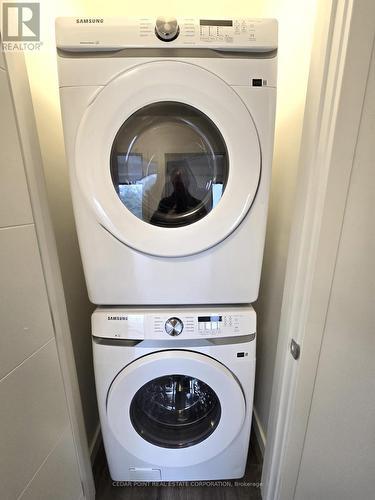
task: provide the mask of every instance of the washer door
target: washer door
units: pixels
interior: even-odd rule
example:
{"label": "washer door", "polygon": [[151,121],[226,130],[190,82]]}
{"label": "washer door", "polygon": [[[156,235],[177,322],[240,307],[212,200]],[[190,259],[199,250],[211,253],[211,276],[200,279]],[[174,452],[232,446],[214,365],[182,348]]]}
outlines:
{"label": "washer door", "polygon": [[205,355],[189,351],[163,351],[148,355],[138,359],[123,369],[115,378],[108,393],[107,402],[107,415],[109,426],[116,438],[124,448],[145,462],[157,464],[161,466],[188,466],[206,461],[222,452],[235,439],[242,427],[245,417],[246,407],[243,392],[236,378],[224,365]]}
{"label": "washer door", "polygon": [[212,247],[227,237],[245,217],[255,197],[261,173],[261,157],[258,137],[251,115],[238,95],[222,80],[208,71],[188,63],[172,61],[155,61],[135,67],[118,76],[101,90],[84,114],[78,131],[75,153],[75,173],[80,189],[101,225],[120,241],[136,250],[157,256],[174,257],[195,254]]}

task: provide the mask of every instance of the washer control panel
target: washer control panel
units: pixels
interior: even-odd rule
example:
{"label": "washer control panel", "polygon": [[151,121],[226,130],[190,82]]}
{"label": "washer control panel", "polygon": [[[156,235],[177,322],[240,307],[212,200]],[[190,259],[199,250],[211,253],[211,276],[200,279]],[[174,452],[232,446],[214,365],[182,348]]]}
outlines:
{"label": "washer control panel", "polygon": [[174,317],[170,317],[165,323],[165,330],[168,335],[173,336],[177,336],[181,334],[184,326],[182,320],[178,318]]}
{"label": "washer control panel", "polygon": [[160,16],[156,19],[155,32],[156,36],[161,40],[166,41],[171,41],[177,38],[179,31],[179,26],[176,18]]}
{"label": "washer control panel", "polygon": [[62,17],[56,19],[56,43],[58,48],[67,51],[113,51],[128,48],[156,48],[165,47],[184,48],[188,47],[201,48],[212,48],[217,50],[270,52],[277,49],[277,21],[273,19],[229,18],[224,19],[185,17],[178,18],[166,16],[134,18],[109,18],[105,17],[83,18]]}
{"label": "washer control panel", "polygon": [[256,315],[254,309],[250,306],[241,306],[224,309],[216,306],[210,309],[204,308],[170,308],[166,307],[157,309],[151,308],[147,310],[139,308],[124,309],[118,308],[98,307],[92,316],[92,332],[93,336],[105,338],[165,340],[172,339],[192,339],[248,335],[256,332]]}
{"label": "washer control panel", "polygon": [[199,33],[201,41],[210,42],[217,42],[234,43],[234,39],[241,39],[251,41],[256,41],[257,33],[257,25],[256,21],[249,19],[232,19],[224,20],[200,19],[199,24]]}

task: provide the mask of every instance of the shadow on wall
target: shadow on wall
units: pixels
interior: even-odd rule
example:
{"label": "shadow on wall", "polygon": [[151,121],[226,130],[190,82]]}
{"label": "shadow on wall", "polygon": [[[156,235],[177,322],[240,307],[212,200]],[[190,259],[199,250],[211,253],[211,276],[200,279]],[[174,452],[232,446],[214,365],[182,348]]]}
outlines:
{"label": "shadow on wall", "polygon": [[[274,367],[282,302],[292,214],[294,204],[300,137],[303,118],[303,106],[291,110],[290,114],[283,117],[277,124],[276,131],[274,154],[274,159],[266,239],[259,297],[254,306],[257,312],[258,326],[256,384],[254,404],[262,433],[266,436]],[[291,141],[295,141],[295,146],[291,148],[291,144],[281,139],[293,130],[297,131]]]}
{"label": "shadow on wall", "polygon": [[[95,436],[98,424],[98,415],[94,382],[94,376],[91,349],[91,334],[90,319],[94,306],[89,303],[83,272],[73,214],[68,175],[68,168],[66,163],[60,110],[56,68],[53,58],[50,62],[50,77],[55,84],[44,90],[34,87],[39,82],[44,80],[43,74],[36,75],[44,68],[37,59],[38,55],[33,55],[34,60],[30,62],[28,68],[39,137],[46,180],[49,205],[54,228],[68,314],[83,410],[88,441],[91,445]],[[47,57],[40,53],[39,58]]]}

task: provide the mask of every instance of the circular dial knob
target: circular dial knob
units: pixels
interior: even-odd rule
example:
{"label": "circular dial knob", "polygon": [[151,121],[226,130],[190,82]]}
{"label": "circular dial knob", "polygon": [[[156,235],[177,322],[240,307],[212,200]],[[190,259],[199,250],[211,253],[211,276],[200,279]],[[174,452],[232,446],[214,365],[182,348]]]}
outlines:
{"label": "circular dial knob", "polygon": [[164,41],[171,41],[178,37],[179,32],[179,28],[178,24],[177,19],[173,17],[169,17],[159,16],[156,21],[155,32],[158,38]]}
{"label": "circular dial knob", "polygon": [[166,321],[165,326],[165,330],[169,335],[173,336],[177,336],[181,334],[184,326],[182,321],[178,318],[174,317],[171,317]]}

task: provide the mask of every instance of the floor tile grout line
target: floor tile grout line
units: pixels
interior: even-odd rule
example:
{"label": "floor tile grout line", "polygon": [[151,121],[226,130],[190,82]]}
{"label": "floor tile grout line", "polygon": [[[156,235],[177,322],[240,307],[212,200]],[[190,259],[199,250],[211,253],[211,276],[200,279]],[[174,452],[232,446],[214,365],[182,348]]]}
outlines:
{"label": "floor tile grout line", "polygon": [[69,427],[70,426],[66,426],[58,438],[55,444],[51,449],[45,458],[35,472],[31,478],[27,483],[21,492],[17,497],[17,500],[21,500],[21,499],[23,495],[29,487],[30,485],[43,467],[47,461],[48,459],[55,450],[62,440],[66,431]]}
{"label": "floor tile grout line", "polygon": [[19,368],[25,363],[29,360],[36,355],[51,342],[55,339],[54,335],[52,333],[52,336],[41,346],[24,359],[13,368],[1,378],[0,379],[0,384],[6,379],[13,374],[13,372],[17,370]]}
{"label": "floor tile grout line", "polygon": [[3,230],[5,230],[19,228],[32,226],[36,226],[35,225],[34,221],[29,223],[18,224],[12,225],[2,226],[0,227],[0,231]]}

